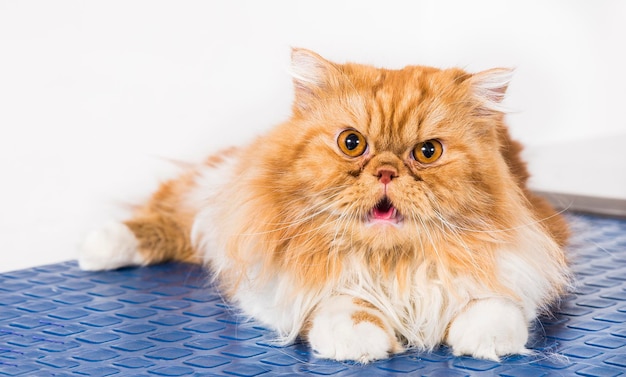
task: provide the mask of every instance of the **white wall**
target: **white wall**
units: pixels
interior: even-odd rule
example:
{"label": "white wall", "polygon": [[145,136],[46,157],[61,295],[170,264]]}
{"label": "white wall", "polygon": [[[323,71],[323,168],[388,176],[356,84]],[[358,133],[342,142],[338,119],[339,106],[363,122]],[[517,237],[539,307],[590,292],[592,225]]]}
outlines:
{"label": "white wall", "polygon": [[[0,1],[0,272],[73,258],[76,246],[85,232],[112,218],[122,218],[124,205],[146,196],[157,183],[175,171],[167,159],[194,161],[223,146],[241,143],[288,116],[292,92],[287,71],[290,46],[308,47],[337,62],[349,60],[389,67],[417,64],[463,67],[474,72],[499,65],[518,68],[509,94],[508,105],[517,111],[509,117],[514,135],[526,143],[537,188],[626,198],[626,151],[617,140],[626,141],[626,124],[620,113],[624,99],[626,59],[623,54],[626,31],[626,2],[620,1],[334,1],[22,1]],[[593,159],[605,144],[601,140],[612,140],[616,146],[599,161]],[[613,162],[612,174],[598,173],[597,166],[606,166],[607,159]],[[559,153],[550,152],[557,145],[565,145]],[[585,144],[584,151],[566,145]],[[555,181],[555,169],[562,175]]]}

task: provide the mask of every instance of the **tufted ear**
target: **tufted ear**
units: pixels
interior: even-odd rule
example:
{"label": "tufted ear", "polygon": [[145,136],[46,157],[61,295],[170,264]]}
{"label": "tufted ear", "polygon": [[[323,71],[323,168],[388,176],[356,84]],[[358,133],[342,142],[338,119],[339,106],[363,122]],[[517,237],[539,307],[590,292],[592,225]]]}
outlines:
{"label": "tufted ear", "polygon": [[513,69],[503,68],[494,68],[472,75],[470,82],[474,97],[482,103],[481,109],[486,112],[505,112],[505,108],[501,104],[505,96],[506,91],[513,75]]}
{"label": "tufted ear", "polygon": [[300,48],[293,48],[291,55],[291,63],[290,72],[293,79],[295,95],[294,106],[294,110],[305,110],[310,106],[311,102],[316,100],[319,96],[320,92],[328,88],[332,83],[332,74],[337,71],[336,66],[319,55],[309,50]]}

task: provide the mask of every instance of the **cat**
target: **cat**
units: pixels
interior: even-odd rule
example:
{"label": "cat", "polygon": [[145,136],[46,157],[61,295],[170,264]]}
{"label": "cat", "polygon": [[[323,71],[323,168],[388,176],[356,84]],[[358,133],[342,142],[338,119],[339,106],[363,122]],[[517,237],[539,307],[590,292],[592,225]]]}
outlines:
{"label": "cat", "polygon": [[473,74],[461,70],[414,66],[393,70],[352,63],[337,64],[309,50],[294,48],[291,61],[294,95],[291,118],[245,146],[223,150],[165,183],[127,221],[110,224],[86,236],[78,262],[83,270],[104,270],[153,264],[172,260],[207,264],[226,298],[237,308],[275,331],[279,340],[287,344],[301,336],[320,358],[368,363],[410,349],[431,350],[441,344],[450,345],[453,354],[495,360],[510,354],[526,354],[529,324],[569,289],[570,274],[564,250],[568,234],[567,223],[546,201],[532,194],[526,186],[528,171],[520,156],[521,145],[510,138],[501,105],[513,71],[501,67]]}

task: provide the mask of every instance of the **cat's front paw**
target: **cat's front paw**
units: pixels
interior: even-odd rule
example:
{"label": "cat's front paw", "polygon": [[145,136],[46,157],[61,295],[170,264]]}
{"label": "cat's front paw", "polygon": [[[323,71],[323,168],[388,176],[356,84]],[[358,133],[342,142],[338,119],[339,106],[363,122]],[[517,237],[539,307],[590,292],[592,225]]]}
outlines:
{"label": "cat's front paw", "polygon": [[81,269],[92,271],[116,269],[122,267],[139,265],[143,264],[143,259],[138,250],[138,242],[135,236],[127,226],[121,223],[109,223],[104,227],[87,235],[80,248],[78,260]]}
{"label": "cat's front paw", "polygon": [[381,313],[370,305],[366,305],[360,300],[356,300],[346,296],[337,296],[320,305],[314,315],[308,335],[310,345],[318,357],[336,360],[353,360],[364,364],[374,360],[384,359],[393,353],[401,352],[402,349],[390,327],[386,322]]}
{"label": "cat's front paw", "polygon": [[479,300],[471,304],[463,313],[459,314],[451,324],[448,331],[447,342],[452,348],[455,356],[468,355],[478,358],[499,361],[501,356],[513,354],[526,354],[530,352],[525,347],[528,337],[528,325],[520,308],[510,300],[495,298]]}

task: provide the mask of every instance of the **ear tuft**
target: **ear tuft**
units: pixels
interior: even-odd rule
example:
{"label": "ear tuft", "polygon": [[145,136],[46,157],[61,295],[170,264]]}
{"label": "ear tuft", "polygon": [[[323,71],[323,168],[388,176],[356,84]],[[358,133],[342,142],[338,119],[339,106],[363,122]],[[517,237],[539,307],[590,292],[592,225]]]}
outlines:
{"label": "ear tuft", "polygon": [[294,108],[301,110],[308,108],[311,101],[318,97],[319,91],[324,89],[330,84],[329,77],[334,68],[333,64],[314,52],[306,49],[298,48],[292,48],[290,73],[293,79],[295,92]]}
{"label": "ear tuft", "polygon": [[315,86],[319,87],[323,85],[326,68],[328,62],[319,55],[309,50],[300,48],[292,48],[291,57],[291,67],[290,72],[295,82],[305,86]]}
{"label": "ear tuft", "polygon": [[506,111],[501,104],[505,96],[505,93],[512,78],[514,71],[513,69],[505,68],[494,68],[473,75],[470,80],[474,96],[482,103],[482,107],[486,110],[501,112],[505,112]]}

